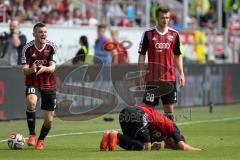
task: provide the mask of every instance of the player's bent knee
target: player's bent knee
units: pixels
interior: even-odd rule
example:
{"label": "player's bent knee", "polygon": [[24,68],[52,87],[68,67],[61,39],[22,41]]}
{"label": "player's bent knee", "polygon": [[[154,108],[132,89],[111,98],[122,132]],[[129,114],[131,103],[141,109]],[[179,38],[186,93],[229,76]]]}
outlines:
{"label": "player's bent knee", "polygon": [[36,103],[34,102],[28,102],[28,110],[32,110],[31,111],[35,110],[36,106]]}
{"label": "player's bent knee", "polygon": [[29,110],[30,109],[34,109],[34,111],[37,103],[37,99],[36,95],[28,95],[27,100]]}

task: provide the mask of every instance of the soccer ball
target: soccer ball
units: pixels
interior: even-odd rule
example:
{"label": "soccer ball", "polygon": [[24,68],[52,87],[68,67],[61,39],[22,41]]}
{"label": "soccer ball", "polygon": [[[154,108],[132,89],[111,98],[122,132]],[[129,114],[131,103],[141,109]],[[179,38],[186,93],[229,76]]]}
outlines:
{"label": "soccer ball", "polygon": [[24,139],[23,135],[14,133],[13,134],[12,133],[8,139],[8,144],[9,148],[14,150],[17,149],[22,149],[25,143],[25,139]]}

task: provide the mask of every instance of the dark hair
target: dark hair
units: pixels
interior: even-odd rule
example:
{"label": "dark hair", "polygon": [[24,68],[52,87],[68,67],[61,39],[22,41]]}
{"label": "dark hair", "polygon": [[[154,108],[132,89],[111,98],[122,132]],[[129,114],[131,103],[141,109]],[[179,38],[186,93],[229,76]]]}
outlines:
{"label": "dark hair", "polygon": [[46,25],[44,23],[40,22],[39,22],[35,24],[33,28],[33,31],[37,30],[35,29],[38,28],[46,27]]}
{"label": "dark hair", "polygon": [[102,28],[106,29],[106,25],[104,24],[99,24],[97,27],[98,31],[101,27]]}
{"label": "dark hair", "polygon": [[79,42],[83,44],[87,49],[87,54],[89,51],[89,46],[87,37],[84,35],[80,37]]}
{"label": "dark hair", "polygon": [[163,13],[167,13],[171,11],[169,7],[170,6],[164,6],[160,7],[157,9],[155,15],[156,13],[156,16],[157,18],[160,12]]}

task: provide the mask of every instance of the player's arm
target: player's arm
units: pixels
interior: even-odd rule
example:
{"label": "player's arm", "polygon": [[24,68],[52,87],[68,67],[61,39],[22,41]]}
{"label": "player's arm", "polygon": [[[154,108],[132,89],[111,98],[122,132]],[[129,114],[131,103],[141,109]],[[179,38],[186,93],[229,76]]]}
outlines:
{"label": "player's arm", "polygon": [[33,64],[30,68],[30,54],[27,44],[22,50],[22,58],[21,56],[22,62],[22,69],[25,76],[29,75],[33,73],[36,73],[37,72],[37,68],[35,64]]}
{"label": "player's arm", "polygon": [[178,128],[174,123],[174,131],[172,137],[172,138],[166,140],[168,140],[168,144],[170,145],[172,149],[180,149],[186,151],[201,150],[201,149],[193,147],[186,143],[185,144],[185,139],[183,135],[181,135],[179,130]]}
{"label": "player's arm", "polygon": [[185,77],[183,67],[183,62],[181,54],[180,45],[180,38],[178,34],[177,34],[175,42],[174,51],[173,50],[175,57],[174,55],[174,59],[179,75],[179,83],[180,87],[183,87],[185,84]]}
{"label": "player's arm", "polygon": [[179,149],[186,151],[191,151],[198,150],[202,150],[200,148],[196,148],[191,146],[188,144],[187,144],[183,141],[179,141],[178,144]]}
{"label": "player's arm", "polygon": [[146,142],[148,143],[144,143],[144,150],[146,151],[150,151],[151,150],[151,146],[152,146],[150,142]]}
{"label": "player's arm", "polygon": [[175,62],[179,75],[179,83],[180,87],[183,87],[185,84],[185,77],[183,69],[183,64],[182,57],[180,54],[179,56],[175,56],[174,58]]}
{"label": "player's arm", "polygon": [[138,60],[137,75],[137,85],[141,87],[144,85],[144,77],[143,72],[144,74],[144,69],[145,55],[139,54]]}
{"label": "player's arm", "polygon": [[144,32],[142,36],[141,42],[140,43],[138,52],[139,54],[138,60],[137,75],[137,80],[136,84],[141,87],[142,85],[143,87],[144,81],[144,72],[145,56],[147,51],[148,45],[148,40],[146,34],[146,32]]}
{"label": "player's arm", "polygon": [[36,65],[34,63],[31,68],[30,66],[29,68],[29,64],[23,64],[22,70],[23,68],[24,75],[27,75],[25,76],[32,74],[32,73],[36,73],[37,69]]}
{"label": "player's arm", "polygon": [[40,68],[38,72],[35,74],[38,75],[45,72],[49,73],[53,73],[55,71],[56,65],[55,61],[50,61],[49,64],[49,66],[42,66],[42,65],[37,68]]}

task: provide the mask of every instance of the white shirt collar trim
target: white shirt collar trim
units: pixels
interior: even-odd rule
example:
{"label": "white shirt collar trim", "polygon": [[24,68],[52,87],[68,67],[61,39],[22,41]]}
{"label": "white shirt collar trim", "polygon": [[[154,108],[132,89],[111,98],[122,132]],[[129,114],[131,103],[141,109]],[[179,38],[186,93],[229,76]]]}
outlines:
{"label": "white shirt collar trim", "polygon": [[161,35],[165,35],[168,31],[169,27],[166,27],[165,31],[164,32],[160,32],[155,25],[155,30]]}
{"label": "white shirt collar trim", "polygon": [[42,52],[46,46],[46,42],[44,45],[41,49],[38,49],[35,43],[34,44],[35,48],[40,52]]}

